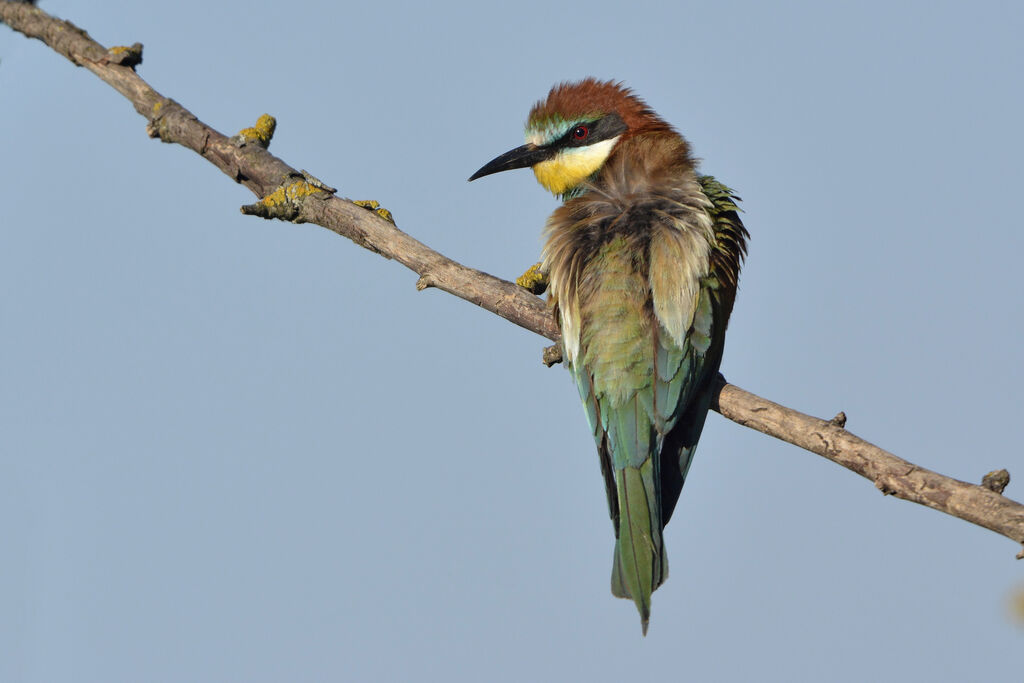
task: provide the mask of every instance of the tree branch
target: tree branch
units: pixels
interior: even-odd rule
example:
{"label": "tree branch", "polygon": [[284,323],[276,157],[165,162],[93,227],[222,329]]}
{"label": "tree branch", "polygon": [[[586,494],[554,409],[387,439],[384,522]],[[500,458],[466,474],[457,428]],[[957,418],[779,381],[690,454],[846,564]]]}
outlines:
{"label": "tree branch", "polygon": [[[767,400],[729,384],[720,375],[717,399],[711,406],[729,420],[785,441],[822,456],[873,481],[882,493],[924,505],[986,528],[1021,542],[1020,534],[1024,527],[1024,506],[1002,495],[992,488],[966,483],[937,473],[904,460],[844,430],[845,415],[841,413],[829,421],[821,420]],[[985,480],[1005,478],[1008,483],[1009,477],[1005,470],[988,474]],[[1024,560],[1024,549],[1016,557]]]}
{"label": "tree branch", "polygon": [[[335,196],[333,190],[266,151],[274,121],[267,116],[256,126],[229,138],[206,125],[179,104],[155,91],[133,71],[141,61],[142,45],[105,49],[72,23],[57,19],[27,3],[0,0],[0,20],[28,37],[38,39],[75,64],[87,68],[129,100],[147,122],[148,135],[191,149],[260,198],[260,202],[243,208],[244,213],[320,225],[420,274],[417,289],[435,287],[475,304],[522,327],[557,342],[559,338],[557,326],[545,303],[519,286],[455,262],[404,233],[380,213]],[[969,484],[914,465],[863,440],[844,429],[845,414],[826,422],[774,403],[729,384],[720,375],[712,408],[728,419],[820,455],[873,481],[883,493],[927,506],[992,530],[1024,545],[1024,506],[1001,495],[1001,488],[992,485],[993,473],[986,477],[989,486]],[[559,361],[558,346],[544,352],[547,364]]]}

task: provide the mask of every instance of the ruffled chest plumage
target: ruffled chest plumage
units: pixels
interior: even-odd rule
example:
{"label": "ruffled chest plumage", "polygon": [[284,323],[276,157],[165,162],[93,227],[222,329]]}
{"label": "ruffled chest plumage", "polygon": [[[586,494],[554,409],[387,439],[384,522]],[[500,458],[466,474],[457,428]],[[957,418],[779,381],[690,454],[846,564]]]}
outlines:
{"label": "ruffled chest plumage", "polygon": [[568,360],[573,363],[582,352],[588,364],[631,367],[654,362],[648,343],[642,341],[662,328],[680,347],[696,310],[701,280],[707,276],[714,237],[710,206],[686,156],[683,163],[672,163],[673,139],[660,136],[652,140],[628,140],[609,160],[595,180],[585,185],[582,193],[556,210],[547,223],[543,262],[549,278],[551,297],[557,306]]}

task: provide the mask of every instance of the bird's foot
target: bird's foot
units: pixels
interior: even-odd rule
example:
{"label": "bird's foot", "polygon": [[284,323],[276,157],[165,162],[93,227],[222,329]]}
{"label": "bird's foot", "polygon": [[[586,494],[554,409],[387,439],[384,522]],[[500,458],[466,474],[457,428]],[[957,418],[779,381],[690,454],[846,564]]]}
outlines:
{"label": "bird's foot", "polygon": [[548,283],[547,274],[541,271],[541,263],[536,263],[520,276],[516,280],[516,284],[536,295],[540,295],[547,289]]}

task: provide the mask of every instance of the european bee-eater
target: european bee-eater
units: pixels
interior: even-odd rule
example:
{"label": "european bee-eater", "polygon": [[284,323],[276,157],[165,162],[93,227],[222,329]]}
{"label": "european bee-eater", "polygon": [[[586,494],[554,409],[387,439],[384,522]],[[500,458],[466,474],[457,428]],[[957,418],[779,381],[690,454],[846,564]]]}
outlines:
{"label": "european bee-eater", "polygon": [[576,381],[597,446],[616,537],[611,584],[613,595],[634,600],[646,635],[652,592],[667,578],[668,568],[662,533],[674,510],[709,409],[748,234],[739,218],[734,192],[709,176],[699,175],[687,141],[628,89],[617,83],[591,79],[558,85],[531,109],[526,125],[526,144],[499,156],[478,170],[469,180],[506,170],[531,166],[540,184],[564,201],[547,221],[540,270],[546,275],[550,302],[561,330],[565,364]]}

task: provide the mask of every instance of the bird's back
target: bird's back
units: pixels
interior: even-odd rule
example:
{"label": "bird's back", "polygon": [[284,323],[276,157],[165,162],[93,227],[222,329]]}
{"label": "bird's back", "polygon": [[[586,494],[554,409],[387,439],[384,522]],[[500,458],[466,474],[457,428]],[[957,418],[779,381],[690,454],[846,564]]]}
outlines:
{"label": "bird's back", "polygon": [[710,381],[718,371],[727,316],[715,268],[720,247],[716,234],[716,207],[696,173],[684,139],[673,132],[659,132],[624,139],[593,181],[552,215],[547,224],[544,262],[563,335],[567,363],[578,384],[599,451],[617,540],[612,582],[615,595],[633,598],[646,625],[651,592],[668,576],[661,532],[676,503],[708,409]]}

